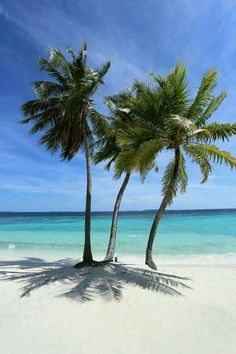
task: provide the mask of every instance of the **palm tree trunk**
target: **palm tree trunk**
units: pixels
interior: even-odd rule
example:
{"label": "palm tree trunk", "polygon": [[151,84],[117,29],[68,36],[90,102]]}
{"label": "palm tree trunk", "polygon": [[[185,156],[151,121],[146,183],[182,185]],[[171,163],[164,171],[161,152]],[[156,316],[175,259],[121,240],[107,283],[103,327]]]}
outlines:
{"label": "palm tree trunk", "polygon": [[91,226],[90,228],[91,220],[91,190],[92,186],[91,169],[91,161],[90,150],[88,144],[87,137],[85,137],[85,145],[86,161],[87,181],[86,199],[85,220],[85,239],[84,246],[83,259],[83,263],[88,263],[88,264],[93,262],[93,258],[91,248],[90,232]]}
{"label": "palm tree trunk", "polygon": [[178,174],[179,163],[180,157],[180,151],[179,147],[175,147],[175,164],[172,177],[168,188],[166,193],[163,198],[160,206],[155,216],[150,232],[146,250],[146,257],[145,264],[146,264],[151,268],[155,270],[157,270],[156,264],[154,263],[152,255],[152,249],[159,222],[166,208],[169,203],[173,188],[174,188]]}
{"label": "palm tree trunk", "polygon": [[119,210],[123,194],[128,183],[130,177],[130,173],[127,173],[120,189],[118,193],[114,207],[112,219],[112,223],[111,228],[109,242],[106,256],[104,260],[104,261],[111,262],[113,261],[114,254],[116,241],[117,225]]}

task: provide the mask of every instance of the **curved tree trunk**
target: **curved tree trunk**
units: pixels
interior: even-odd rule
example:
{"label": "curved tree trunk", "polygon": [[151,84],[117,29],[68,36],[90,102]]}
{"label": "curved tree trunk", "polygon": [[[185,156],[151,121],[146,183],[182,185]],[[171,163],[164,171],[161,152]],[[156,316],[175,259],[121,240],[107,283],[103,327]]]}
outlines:
{"label": "curved tree trunk", "polygon": [[179,162],[180,156],[180,151],[178,147],[175,150],[175,164],[172,177],[167,191],[163,198],[160,206],[155,216],[150,232],[147,246],[146,251],[146,255],[145,264],[146,264],[151,268],[155,270],[157,270],[156,264],[154,263],[152,255],[152,249],[159,222],[166,208],[169,203],[170,197],[178,175]]}
{"label": "curved tree trunk", "polygon": [[118,216],[120,206],[123,194],[128,183],[130,177],[130,173],[127,173],[124,180],[122,185],[118,193],[114,207],[112,219],[112,223],[111,228],[109,242],[106,256],[104,260],[104,261],[111,262],[113,261],[114,254],[116,241],[117,226]]}
{"label": "curved tree trunk", "polygon": [[88,144],[87,137],[85,137],[85,145],[86,161],[87,181],[86,199],[85,218],[85,238],[83,256],[83,263],[87,263],[88,264],[93,262],[93,258],[91,248],[90,232],[91,216],[91,190],[92,186],[91,169],[91,159],[90,152]]}

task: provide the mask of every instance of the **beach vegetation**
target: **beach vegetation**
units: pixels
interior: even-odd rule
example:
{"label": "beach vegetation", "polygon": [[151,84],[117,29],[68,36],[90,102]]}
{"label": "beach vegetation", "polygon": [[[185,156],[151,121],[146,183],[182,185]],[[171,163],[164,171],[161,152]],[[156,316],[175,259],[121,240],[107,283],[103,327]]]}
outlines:
{"label": "beach vegetation", "polygon": [[159,223],[167,207],[171,205],[178,192],[185,193],[188,183],[188,176],[186,162],[191,162],[199,167],[202,175],[201,183],[205,183],[211,174],[214,163],[226,165],[232,169],[236,168],[236,157],[214,145],[219,141],[227,141],[236,134],[236,123],[209,123],[209,120],[227,95],[224,90],[219,95],[213,94],[217,84],[217,69],[211,69],[205,73],[195,96],[192,96],[185,65],[178,63],[165,77],[151,72],[152,82],[135,81],[131,89],[127,89],[115,95],[106,96],[104,100],[110,114],[104,115],[96,110],[93,102],[95,94],[103,83],[103,79],[111,65],[108,61],[96,70],[87,65],[87,46],[85,42],[77,54],[69,47],[65,57],[58,48],[49,49],[49,57],[40,59],[39,64],[40,70],[46,73],[51,80],[34,81],[32,85],[36,98],[26,102],[22,106],[24,117],[21,123],[31,125],[30,134],[41,134],[39,143],[44,145],[51,153],[60,152],[60,159],[70,161],[81,150],[85,152],[86,173],[85,237],[84,241],[83,260],[76,267],[99,264],[93,260],[91,245],[91,203],[92,183],[91,162],[100,163],[106,161],[105,169],[114,168],[114,178],[118,179],[124,174],[124,179],[115,200],[109,241],[105,261],[114,261],[118,216],[122,197],[129,181],[131,173],[138,172],[143,180],[151,169],[157,171],[157,163],[161,153],[167,158],[172,155],[165,168],[162,179],[162,199],[153,221],[150,231],[146,249],[145,263],[153,269],[157,269],[153,256],[153,246]]}
{"label": "beach vegetation", "polygon": [[135,122],[128,122],[117,134],[121,152],[118,157],[117,166],[123,165],[132,168],[136,165],[140,168],[157,161],[161,153],[172,153],[171,160],[167,163],[162,180],[162,199],[153,221],[150,231],[147,245],[145,263],[153,269],[158,269],[153,259],[153,245],[159,222],[167,207],[171,205],[178,192],[185,193],[188,182],[188,175],[186,167],[186,159],[199,167],[202,175],[201,183],[206,183],[212,171],[212,163],[225,164],[233,170],[236,166],[236,159],[229,152],[221,150],[213,143],[227,140],[236,133],[236,124],[222,123],[209,123],[209,120],[225,98],[226,94],[223,90],[219,95],[214,95],[214,90],[216,86],[217,73],[215,69],[210,70],[203,76],[195,98],[192,98],[187,77],[187,71],[184,65],[177,63],[176,67],[165,77],[153,74],[154,85],[138,82],[134,82],[137,94],[129,104],[130,111],[135,117]]}
{"label": "beach vegetation", "polygon": [[87,46],[85,42],[80,50],[77,54],[70,48],[67,49],[68,59],[58,48],[49,49],[49,57],[40,59],[39,64],[39,68],[50,77],[51,81],[45,80],[32,82],[33,88],[36,98],[26,102],[22,106],[22,110],[25,117],[21,122],[23,124],[31,124],[30,134],[34,134],[41,133],[41,137],[38,143],[42,144],[52,153],[59,151],[61,159],[70,161],[81,150],[85,152],[87,185],[86,196],[85,219],[85,236],[83,256],[83,264],[89,264],[93,263],[93,259],[91,247],[90,229],[91,217],[91,192],[92,187],[91,164],[92,149],[94,141],[93,133],[96,127],[102,123],[97,121],[99,117],[91,113],[93,110],[93,99],[94,95],[103,83],[103,79],[110,66],[110,62],[106,62],[100,68],[94,69],[87,65]]}
{"label": "beach vegetation", "polygon": [[94,156],[95,163],[100,163],[106,161],[105,169],[110,170],[111,166],[115,166],[114,178],[119,179],[123,173],[124,174],[124,178],[116,198],[114,206],[108,246],[105,258],[105,261],[110,262],[114,260],[115,247],[116,243],[117,227],[118,218],[121,201],[126,188],[130,179],[131,174],[136,170],[140,172],[142,181],[144,181],[146,175],[153,166],[147,165],[145,169],[141,171],[137,169],[137,166],[127,166],[124,164],[117,164],[119,154],[121,153],[121,149],[117,141],[117,132],[129,123],[135,120],[135,117],[131,115],[131,113],[128,107],[130,101],[133,97],[133,91],[127,88],[126,90],[115,95],[105,97],[105,103],[109,111],[109,115],[103,118],[106,123],[101,126],[98,132],[97,150]]}

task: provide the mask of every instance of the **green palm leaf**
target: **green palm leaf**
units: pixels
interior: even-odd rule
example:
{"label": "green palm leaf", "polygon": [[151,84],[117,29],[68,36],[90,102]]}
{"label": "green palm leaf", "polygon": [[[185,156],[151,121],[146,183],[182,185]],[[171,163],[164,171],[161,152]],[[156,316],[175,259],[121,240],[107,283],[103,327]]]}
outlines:
{"label": "green palm leaf", "polygon": [[37,81],[33,82],[33,87],[37,98],[27,102],[22,105],[22,109],[25,116],[21,123],[26,124],[31,123],[32,125],[30,132],[33,134],[42,132],[43,134],[39,142],[46,145],[46,148],[54,152],[61,148],[61,158],[70,160],[84,144],[85,135],[91,148],[93,144],[93,132],[90,130],[102,125],[102,120],[99,121],[92,108],[92,97],[102,82],[103,77],[109,68],[110,62],[105,63],[100,69],[96,70],[89,67],[86,62],[87,54],[87,47],[86,42],[78,54],[75,54],[72,49],[67,49],[72,59],[68,61],[58,48],[54,48],[50,50],[48,59],[42,58],[39,63],[40,69],[45,71],[54,81]]}
{"label": "green palm leaf", "polygon": [[206,107],[204,112],[198,116],[196,124],[198,127],[202,127],[211,116],[218,108],[221,104],[226,96],[227,95],[225,91],[221,91],[223,92],[218,96],[213,97],[210,102]]}
{"label": "green palm leaf", "polygon": [[215,123],[211,123],[213,124],[204,125],[204,126],[200,131],[195,134],[196,139],[200,141],[206,141],[204,142],[210,141],[208,142],[219,140],[225,141],[226,140],[228,141],[230,137],[234,136],[236,133],[236,123],[231,124],[229,123],[221,123],[223,124]]}
{"label": "green palm leaf", "polygon": [[182,153],[180,151],[180,154],[177,168],[177,172],[176,178],[173,178],[176,166],[176,158],[174,157],[167,166],[164,173],[162,180],[162,195],[166,196],[167,195],[168,196],[167,200],[167,204],[171,204],[173,200],[173,199],[177,194],[177,193],[179,189],[181,193],[185,193],[188,181],[188,177],[186,171],[186,166],[185,159]]}
{"label": "green palm leaf", "polygon": [[201,156],[203,156],[208,159],[215,163],[221,164],[225,164],[231,168],[236,168],[236,158],[229,153],[229,152],[219,149],[217,146],[208,144],[198,144],[194,146],[195,151],[197,151],[203,155]]}
{"label": "green palm leaf", "polygon": [[191,159],[193,163],[198,165],[200,168],[202,174],[202,178],[201,183],[205,183],[207,181],[212,169],[210,162],[208,161],[208,157],[205,156],[205,153],[198,149],[198,144],[197,146],[189,144],[184,146],[184,149],[187,154]]}
{"label": "green palm leaf", "polygon": [[198,120],[200,116],[202,116],[205,111],[207,106],[208,106],[211,101],[213,95],[213,91],[216,86],[217,72],[215,69],[211,69],[204,75],[197,93],[196,97],[193,102],[188,109],[186,117],[191,120]]}

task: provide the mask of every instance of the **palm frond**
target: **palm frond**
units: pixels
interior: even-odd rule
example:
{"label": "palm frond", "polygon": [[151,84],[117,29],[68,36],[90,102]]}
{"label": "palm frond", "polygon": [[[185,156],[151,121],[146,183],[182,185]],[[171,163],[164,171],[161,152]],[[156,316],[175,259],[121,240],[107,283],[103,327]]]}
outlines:
{"label": "palm frond", "polygon": [[41,71],[43,71],[47,72],[48,75],[52,77],[59,83],[62,85],[67,85],[67,82],[66,77],[64,77],[60,71],[48,60],[44,58],[43,58],[39,60],[39,66]]}
{"label": "palm frond", "polygon": [[[168,197],[168,202],[169,206],[172,203],[173,199],[177,194],[178,191],[183,194],[186,190],[188,182],[188,178],[186,170],[186,163],[183,155],[181,151],[180,150],[178,162],[176,159],[176,155],[167,166],[164,173],[162,180],[162,194]],[[175,175],[176,172],[176,177]]]}
{"label": "palm frond", "polygon": [[184,146],[184,149],[187,154],[191,159],[193,163],[198,165],[201,171],[202,177],[201,183],[205,183],[207,181],[212,169],[211,165],[204,153],[202,153],[202,151],[198,149],[198,144],[197,146],[189,144]]}
{"label": "palm frond", "polygon": [[52,126],[40,137],[39,143],[46,146],[47,150],[48,150],[52,153],[55,153],[60,147],[61,129],[56,125]]}
{"label": "palm frond", "polygon": [[53,66],[54,67],[58,69],[58,70],[63,76],[64,77],[68,79],[71,78],[70,68],[70,64],[69,63],[66,59],[64,55],[62,53],[58,48],[53,48],[49,49],[49,61]]}
{"label": "palm frond", "polygon": [[129,89],[125,89],[127,90],[122,91],[117,94],[110,96],[105,96],[104,101],[106,105],[110,112],[111,117],[117,118],[116,117],[120,119],[125,118],[123,119],[129,118],[129,111],[130,113],[129,106],[130,102],[132,98],[132,91]]}
{"label": "palm frond", "polygon": [[162,143],[156,139],[145,141],[138,147],[140,148],[133,150],[133,149],[131,150],[136,152],[135,153],[134,159],[136,166],[136,170],[138,170],[141,174],[145,175],[145,171],[148,171],[150,166],[153,164],[158,154],[162,151],[163,147],[163,143]]}
{"label": "palm frond", "polygon": [[100,138],[104,137],[110,128],[109,123],[109,117],[106,116],[100,113],[92,107],[89,107],[88,110],[88,114],[89,114],[92,127],[92,129],[96,135]]}
{"label": "palm frond", "polygon": [[236,123],[231,124],[229,123],[221,123],[223,124],[217,123],[211,123],[213,124],[204,125],[204,127],[198,131],[195,135],[195,136],[198,141],[203,141],[208,142],[219,140],[223,141],[227,140],[228,141],[230,137],[236,135]]}
{"label": "palm frond", "polygon": [[118,155],[120,151],[119,147],[113,145],[117,144],[116,143],[114,138],[113,140],[109,138],[109,139],[104,140],[103,144],[102,145],[96,152],[94,156],[94,160],[95,164],[97,164],[103,161],[109,160],[109,162],[106,166],[108,167],[105,167],[109,170],[112,163],[114,162]]}
{"label": "palm frond", "polygon": [[22,110],[24,114],[27,118],[21,121],[21,123],[26,124],[32,120],[33,121],[38,117],[37,114],[40,113],[53,109],[59,105],[60,103],[58,97],[49,97],[51,98],[43,99],[36,99],[25,102],[21,107]]}
{"label": "palm frond", "polygon": [[123,125],[117,132],[117,141],[121,148],[130,147],[137,149],[139,149],[142,143],[143,143],[150,140],[155,141],[159,138],[158,133],[153,130],[148,127],[149,126],[143,127],[140,123],[140,125],[135,124],[138,123],[135,121],[127,124],[123,124]]}
{"label": "palm frond", "polygon": [[111,63],[112,62],[108,61],[102,65],[98,70],[97,68],[98,78],[101,83],[103,83],[102,78],[103,80],[104,75],[105,76],[109,69],[111,65]]}
{"label": "palm frond", "polygon": [[230,167],[231,168],[236,168],[236,158],[229,153],[229,152],[219,149],[217,146],[208,144],[198,144],[194,145],[194,147],[195,152],[197,152],[207,159],[210,160],[215,163],[221,164],[225,164],[225,165]]}
{"label": "palm frond", "polygon": [[128,172],[130,173],[136,170],[137,168],[136,154],[136,150],[129,148],[129,150],[121,150],[119,154],[117,156],[115,160],[115,178],[118,178],[121,174],[123,172]]}
{"label": "palm frond", "polygon": [[189,100],[189,96],[188,83],[186,77],[186,66],[177,63],[174,69],[164,79],[159,75],[152,74],[157,85],[161,88],[161,92],[164,105],[162,105],[162,109],[165,109],[166,114],[173,114],[184,115],[188,106]]}
{"label": "palm frond", "polygon": [[187,112],[186,117],[191,120],[198,120],[200,116],[202,116],[205,111],[206,107],[207,107],[212,99],[213,93],[213,91],[216,86],[217,72],[217,70],[213,69],[211,69],[204,75],[197,93],[196,97],[193,102],[190,106]]}
{"label": "palm frond", "polygon": [[223,101],[227,94],[226,91],[222,91],[222,93],[218,96],[213,97],[203,113],[197,118],[196,124],[198,127],[202,127],[215,111],[216,111]]}
{"label": "palm frond", "polygon": [[60,97],[60,96],[65,94],[65,88],[59,84],[49,81],[34,81],[32,84],[32,86],[37,97],[41,98],[42,99],[46,99],[50,97]]}

